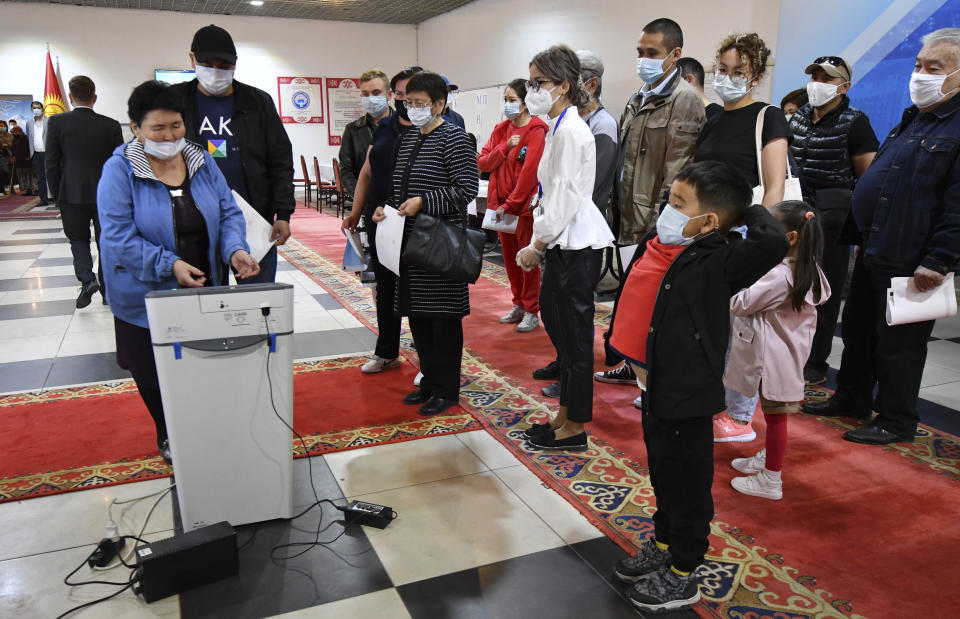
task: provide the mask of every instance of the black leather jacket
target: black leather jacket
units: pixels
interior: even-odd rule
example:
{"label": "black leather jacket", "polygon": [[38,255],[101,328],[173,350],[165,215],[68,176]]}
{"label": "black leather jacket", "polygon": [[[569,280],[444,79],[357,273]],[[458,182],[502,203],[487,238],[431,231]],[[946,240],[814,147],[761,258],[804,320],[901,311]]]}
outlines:
{"label": "black leather jacket", "polygon": [[338,157],[342,182],[347,192],[352,196],[355,192],[359,174],[364,164],[368,150],[372,142],[377,126],[368,113],[364,116],[348,124],[344,131]]}
{"label": "black leather jacket", "polygon": [[[276,219],[288,221],[295,208],[292,147],[270,94],[261,90],[234,80],[234,108],[231,127],[239,146],[246,184],[245,191],[238,191],[267,221],[272,222]],[[196,100],[198,81],[194,80],[170,87],[180,100],[183,112],[187,139],[198,142],[198,118]]]}

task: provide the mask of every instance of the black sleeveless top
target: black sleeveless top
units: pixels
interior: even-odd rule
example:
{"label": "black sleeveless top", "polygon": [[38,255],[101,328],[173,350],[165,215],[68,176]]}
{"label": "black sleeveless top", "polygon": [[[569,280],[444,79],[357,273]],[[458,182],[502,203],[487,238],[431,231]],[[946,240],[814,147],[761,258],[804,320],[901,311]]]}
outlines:
{"label": "black sleeveless top", "polygon": [[178,188],[167,184],[172,206],[177,253],[182,260],[202,271],[206,277],[205,285],[213,286],[213,278],[210,268],[208,251],[209,247],[209,238],[205,219],[193,200],[190,190],[189,174]]}

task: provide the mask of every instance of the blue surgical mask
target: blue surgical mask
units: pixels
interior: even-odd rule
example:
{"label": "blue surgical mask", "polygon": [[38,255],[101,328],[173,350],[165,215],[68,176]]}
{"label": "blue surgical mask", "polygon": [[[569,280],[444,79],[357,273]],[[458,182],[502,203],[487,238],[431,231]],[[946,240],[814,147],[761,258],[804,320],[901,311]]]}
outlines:
{"label": "blue surgical mask", "polygon": [[520,102],[505,102],[503,110],[505,115],[507,119],[512,120],[520,115]]}
{"label": "blue surgical mask", "polygon": [[647,84],[653,84],[664,75],[665,69],[663,65],[666,59],[638,58],[637,65],[637,71],[640,78]]}
{"label": "blue surgical mask", "polygon": [[668,245],[685,246],[692,244],[696,239],[696,237],[687,238],[683,235],[683,231],[689,220],[707,216],[705,214],[692,218],[685,215],[677,210],[668,203],[659,216],[656,223],[657,234],[660,242]]}
{"label": "blue surgical mask", "polygon": [[748,89],[747,85],[749,81],[746,77],[733,77],[729,75],[715,75],[713,84],[715,93],[725,102],[736,102],[743,98],[752,88]]}
{"label": "blue surgical mask", "polygon": [[42,109],[38,109],[34,108],[32,111],[34,117],[36,118],[41,117],[43,113]]}
{"label": "blue surgical mask", "polygon": [[408,107],[407,112],[410,121],[415,127],[420,128],[426,127],[436,120],[436,115],[434,115],[430,107],[420,108]]}
{"label": "blue surgical mask", "polygon": [[385,110],[387,106],[387,101],[386,96],[373,96],[361,97],[361,105],[365,112],[375,118],[378,118]]}
{"label": "blue surgical mask", "polygon": [[185,139],[181,138],[173,142],[163,141],[153,141],[144,137],[144,152],[158,159],[165,160],[171,159],[181,152],[185,146]]}

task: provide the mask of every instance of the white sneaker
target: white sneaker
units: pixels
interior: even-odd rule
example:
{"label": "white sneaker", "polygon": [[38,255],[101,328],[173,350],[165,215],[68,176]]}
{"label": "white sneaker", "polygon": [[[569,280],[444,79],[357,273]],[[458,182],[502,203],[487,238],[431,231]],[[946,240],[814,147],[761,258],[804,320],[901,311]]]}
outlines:
{"label": "white sneaker", "polygon": [[751,475],[759,473],[765,466],[765,448],[751,457],[734,459],[730,465],[737,471]]}
{"label": "white sneaker", "polygon": [[398,367],[400,363],[399,358],[387,359],[374,355],[372,359],[366,363],[361,367],[361,371],[366,374],[378,373],[386,369],[390,369]]}
{"label": "white sneaker", "polygon": [[516,330],[517,332],[522,333],[530,332],[538,327],[540,323],[538,316],[535,314],[525,312],[521,322],[517,325]]}
{"label": "white sneaker", "polygon": [[519,323],[524,317],[525,312],[522,307],[515,305],[507,314],[500,318],[499,323],[506,324]]}
{"label": "white sneaker", "polygon": [[422,372],[418,372],[413,381],[414,386],[420,386],[422,378],[424,376]]}
{"label": "white sneaker", "polygon": [[782,488],[782,480],[774,480],[767,475],[767,471],[764,469],[755,475],[747,477],[736,477],[731,480],[732,487],[739,492],[752,496],[774,500],[781,500],[783,495]]}

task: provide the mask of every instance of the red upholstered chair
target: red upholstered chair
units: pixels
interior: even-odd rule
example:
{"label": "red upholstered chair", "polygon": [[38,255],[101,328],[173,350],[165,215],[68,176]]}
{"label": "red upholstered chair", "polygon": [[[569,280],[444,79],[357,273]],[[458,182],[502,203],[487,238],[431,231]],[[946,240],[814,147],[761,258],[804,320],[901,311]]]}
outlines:
{"label": "red upholstered chair", "polygon": [[305,158],[302,154],[300,157],[303,178],[294,178],[293,181],[295,186],[299,183],[304,187],[306,200],[304,201],[308,207],[311,204],[312,188],[316,183],[310,180],[306,163]]}
{"label": "red upholstered chair", "polygon": [[327,205],[331,203],[331,196],[335,190],[335,184],[326,182],[322,180],[320,172],[318,158],[314,155],[313,160],[315,175],[317,182],[317,210],[322,212],[322,201],[326,201]]}

